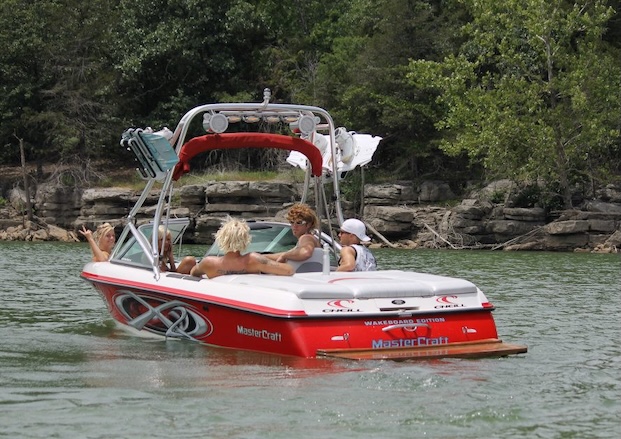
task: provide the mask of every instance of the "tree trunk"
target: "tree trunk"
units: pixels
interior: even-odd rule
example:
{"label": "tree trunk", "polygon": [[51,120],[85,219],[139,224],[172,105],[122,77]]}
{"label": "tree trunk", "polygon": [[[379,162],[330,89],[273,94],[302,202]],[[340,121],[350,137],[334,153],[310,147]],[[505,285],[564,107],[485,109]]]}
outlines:
{"label": "tree trunk", "polygon": [[[571,189],[569,185],[568,163],[564,145],[561,127],[556,123],[553,128],[555,135],[555,149],[556,163],[558,170],[559,182],[565,209],[572,209]],[[543,37],[538,37],[543,41],[546,51],[548,75],[547,79],[548,91],[550,95],[550,105],[553,110],[557,107],[557,93],[553,85],[554,71],[553,52],[549,41],[549,37]]]}
{"label": "tree trunk", "polygon": [[26,166],[25,154],[24,145],[24,140],[15,136],[19,141],[22,171],[24,190],[26,200],[26,204],[27,216],[28,221],[32,221],[33,217],[29,186],[28,177]]}
{"label": "tree trunk", "polygon": [[572,197],[568,173],[567,159],[564,146],[561,138],[560,129],[555,129],[557,138],[556,141],[556,162],[559,179],[560,188],[561,190],[565,209],[572,209]]}

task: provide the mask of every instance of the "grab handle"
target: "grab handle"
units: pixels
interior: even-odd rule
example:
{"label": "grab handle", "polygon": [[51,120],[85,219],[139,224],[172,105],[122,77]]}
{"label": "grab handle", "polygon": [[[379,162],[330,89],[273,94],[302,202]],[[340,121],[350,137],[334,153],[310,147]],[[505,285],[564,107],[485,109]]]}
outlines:
{"label": "grab handle", "polygon": [[395,324],[387,326],[383,328],[382,327],[382,331],[387,332],[392,331],[392,330],[401,328],[404,329],[414,331],[419,327],[423,327],[430,328],[429,324],[423,323],[402,323],[400,324]]}

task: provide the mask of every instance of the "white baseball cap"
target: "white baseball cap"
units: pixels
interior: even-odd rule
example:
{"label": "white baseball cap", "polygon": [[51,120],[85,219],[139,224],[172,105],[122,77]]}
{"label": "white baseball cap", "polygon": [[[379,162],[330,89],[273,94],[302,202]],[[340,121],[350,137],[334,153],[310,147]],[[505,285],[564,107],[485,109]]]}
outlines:
{"label": "white baseball cap", "polygon": [[341,231],[347,232],[353,234],[359,238],[363,242],[367,242],[371,240],[366,234],[366,228],[365,224],[361,221],[357,219],[348,219],[343,222],[340,228]]}

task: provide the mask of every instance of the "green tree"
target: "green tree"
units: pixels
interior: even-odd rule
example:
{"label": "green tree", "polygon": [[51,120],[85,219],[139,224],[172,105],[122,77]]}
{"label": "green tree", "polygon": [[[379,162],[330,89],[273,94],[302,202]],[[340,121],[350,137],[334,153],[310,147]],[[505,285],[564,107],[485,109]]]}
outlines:
{"label": "green tree", "polygon": [[0,46],[4,48],[0,53],[0,134],[4,140],[0,159],[5,162],[14,164],[19,162],[18,138],[25,139],[26,143],[39,143],[43,138],[41,132],[37,131],[34,119],[42,107],[40,90],[47,80],[44,70],[44,66],[38,52],[44,45],[44,25],[37,17],[39,11],[30,4],[15,0],[6,0],[0,4]]}
{"label": "green tree", "polygon": [[601,39],[615,11],[599,0],[582,4],[561,0],[463,0],[473,20],[463,27],[465,40],[458,53],[440,61],[419,60],[411,62],[409,77],[414,87],[431,87],[440,92],[439,101],[444,107],[445,115],[436,125],[445,132],[442,148],[450,154],[458,154],[465,150],[473,160],[481,161],[493,176],[508,175],[517,179],[542,179],[550,184],[557,183],[566,208],[572,206],[572,187],[589,179],[606,180],[619,164],[619,122],[621,115],[619,50]]}
{"label": "green tree", "polygon": [[384,139],[376,157],[383,167],[391,170],[391,174],[416,178],[427,177],[450,165],[446,159],[446,155],[438,151],[434,123],[440,116],[440,109],[433,94],[426,88],[416,89],[409,84],[407,77],[409,60],[422,58],[436,59],[451,51],[456,43],[452,38],[456,24],[461,22],[460,10],[438,1],[406,0],[353,0],[349,11],[341,16],[338,24],[341,34],[335,39],[330,51],[323,55],[320,70],[321,102],[333,111],[340,122],[349,127],[381,135]]}
{"label": "green tree", "polygon": [[272,31],[270,43],[260,48],[259,64],[262,77],[271,88],[275,96],[284,101],[302,103],[313,105],[323,105],[321,95],[322,80],[320,71],[323,54],[330,51],[333,41],[342,34],[340,19],[351,8],[352,0],[334,0],[330,2],[319,0],[294,0],[283,7],[283,2],[276,0],[258,0],[258,7],[266,18]]}
{"label": "green tree", "polygon": [[[273,45],[279,28],[273,24],[276,19],[267,14],[277,2],[261,0],[225,0],[214,2],[195,0],[119,0],[120,19],[114,30],[116,40],[115,65],[119,75],[119,93],[126,97],[123,112],[129,124],[158,128],[165,125],[173,129],[181,116],[192,107],[210,102],[262,101],[264,87],[273,88],[273,84],[265,74],[267,64],[264,49]],[[236,151],[211,153],[196,160],[195,167],[212,167],[243,170],[247,167],[264,170],[269,167],[271,151]],[[193,135],[203,132],[200,123],[190,128]],[[290,10],[281,6],[279,10]]]}
{"label": "green tree", "polygon": [[29,146],[30,155],[40,161],[63,162],[77,164],[77,160],[101,156],[97,147],[110,142],[109,127],[114,124],[112,93],[110,89],[111,72],[105,51],[109,44],[107,25],[114,2],[104,1],[91,5],[77,0],[63,0],[26,2],[14,0],[6,0],[1,3],[0,26],[0,43],[4,49],[0,54],[0,82],[2,89],[0,100],[0,129],[6,142],[4,160],[11,162],[19,158],[17,151],[18,138],[23,139]]}
{"label": "green tree", "polygon": [[258,51],[270,38],[270,32],[265,23],[266,19],[254,1],[236,0],[224,0],[216,2],[193,0],[119,0],[120,19],[115,27],[115,67],[120,74],[119,92],[127,98],[125,112],[132,123],[163,125],[174,124],[183,113],[193,106],[204,103],[241,98],[258,100],[262,99],[262,89],[257,72]]}

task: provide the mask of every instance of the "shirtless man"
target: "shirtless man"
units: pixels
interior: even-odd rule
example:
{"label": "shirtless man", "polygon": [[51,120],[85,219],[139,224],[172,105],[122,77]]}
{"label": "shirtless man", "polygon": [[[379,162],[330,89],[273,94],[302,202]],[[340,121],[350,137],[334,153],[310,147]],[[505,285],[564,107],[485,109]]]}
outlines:
{"label": "shirtless man", "polygon": [[299,203],[292,206],[287,214],[287,220],[290,222],[293,235],[299,240],[295,247],[285,252],[278,253],[267,255],[267,257],[278,262],[297,261],[304,261],[310,258],[313,254],[315,248],[321,248],[320,242],[317,236],[317,231],[319,228],[319,221],[314,211],[306,204]]}
{"label": "shirtless man", "polygon": [[288,264],[271,260],[260,254],[254,252],[242,255],[241,252],[245,250],[250,243],[250,230],[245,221],[228,217],[216,234],[216,242],[225,253],[224,257],[210,256],[204,258],[192,268],[190,274],[198,277],[205,275],[210,278],[228,274],[259,274],[292,275],[294,271],[293,267]]}

